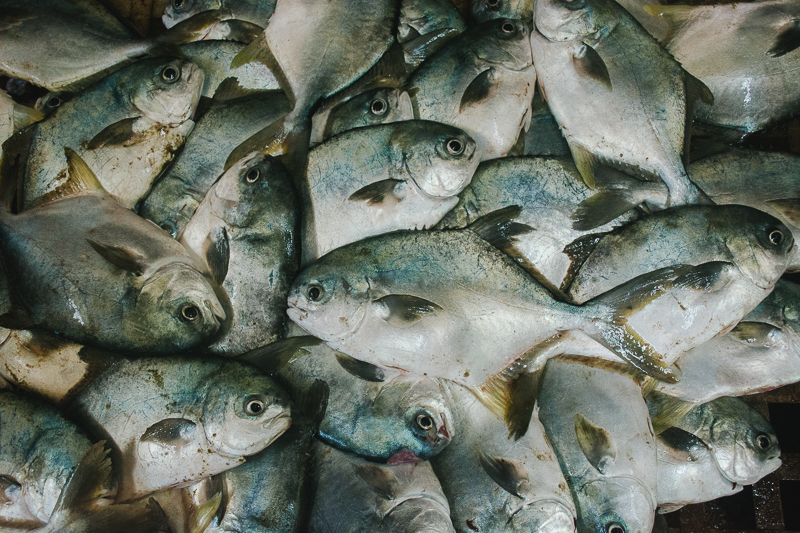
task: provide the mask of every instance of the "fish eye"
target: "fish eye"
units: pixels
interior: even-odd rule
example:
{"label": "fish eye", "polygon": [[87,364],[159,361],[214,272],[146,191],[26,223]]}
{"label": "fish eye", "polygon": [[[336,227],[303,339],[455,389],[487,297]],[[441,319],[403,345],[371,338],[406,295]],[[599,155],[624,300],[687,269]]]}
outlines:
{"label": "fish eye", "polygon": [[176,9],[180,9],[183,5],[184,4],[184,0],[173,0],[173,5]]}
{"label": "fish eye", "polygon": [[252,168],[246,173],[245,178],[248,183],[254,183],[260,179],[261,173],[259,169],[257,168]]}
{"label": "fish eye", "polygon": [[621,524],[614,522],[607,525],[606,532],[609,533],[625,533],[625,529],[624,528]]}
{"label": "fish eye", "polygon": [[783,233],[779,230],[778,231],[777,229],[770,232],[769,237],[770,242],[775,245],[779,245],[783,242],[784,238],[784,237]]}
{"label": "fish eye", "polygon": [[433,428],[434,422],[432,418],[428,414],[422,413],[417,415],[416,419],[416,423],[419,428],[423,430],[427,431]]}
{"label": "fish eye", "polygon": [[459,155],[463,152],[464,148],[464,144],[460,140],[456,139],[450,139],[446,144],[447,151],[453,155]]}
{"label": "fish eye", "polygon": [[176,66],[168,65],[162,68],[160,75],[163,80],[168,83],[174,83],[180,79],[180,72]]}
{"label": "fish eye", "polygon": [[51,108],[55,108],[59,107],[62,103],[61,99],[55,96],[49,100],[47,105]]}
{"label": "fish eye", "polygon": [[312,301],[316,302],[321,300],[324,294],[324,289],[320,286],[315,284],[310,286],[307,290],[307,297]]}
{"label": "fish eye", "polygon": [[200,311],[198,307],[194,305],[190,304],[183,306],[180,310],[180,315],[182,319],[188,322],[192,322],[196,320],[200,315]]}
{"label": "fish eye", "polygon": [[505,22],[501,27],[502,31],[505,33],[513,33],[515,29],[515,26],[511,23],[509,22]]}
{"label": "fish eye", "polygon": [[767,450],[771,445],[771,442],[768,436],[763,434],[759,434],[756,438],[756,442],[759,447],[763,450]]}
{"label": "fish eye", "polygon": [[499,0],[487,0],[487,5],[490,7],[494,8],[498,6],[499,4]]}
{"label": "fish eye", "polygon": [[388,108],[386,103],[383,99],[377,98],[371,102],[370,107],[370,112],[375,115],[379,116],[385,114]]}
{"label": "fish eye", "polygon": [[245,408],[244,406],[245,413],[251,416],[257,416],[263,413],[265,408],[265,404],[262,400],[255,398],[248,398],[245,402]]}

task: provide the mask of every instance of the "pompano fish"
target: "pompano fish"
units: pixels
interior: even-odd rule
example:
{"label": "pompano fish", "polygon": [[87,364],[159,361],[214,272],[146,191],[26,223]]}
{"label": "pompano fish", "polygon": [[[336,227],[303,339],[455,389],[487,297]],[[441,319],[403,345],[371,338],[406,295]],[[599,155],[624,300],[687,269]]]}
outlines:
{"label": "pompano fish", "polygon": [[67,408],[80,421],[107,440],[112,447],[112,456],[119,469],[119,485],[116,498],[120,503],[158,490],[214,475],[245,461],[243,457],[257,453],[266,447],[287,429],[291,423],[288,398],[274,382],[251,367],[233,361],[170,358],[117,359],[113,366],[81,391]]}
{"label": "pompano fish", "polygon": [[460,129],[428,121],[405,121],[346,131],[309,151],[306,182],[311,203],[305,211],[303,226],[304,252],[303,262],[307,263],[331,250],[367,237],[400,229],[421,229],[435,225],[458,201],[457,195],[469,182],[478,164],[475,141]]}
{"label": "pompano fish", "polygon": [[282,335],[285,318],[286,300],[291,282],[299,265],[298,207],[288,174],[281,163],[269,156],[257,153],[247,156],[227,170],[208,192],[179,237],[181,243],[204,259],[213,279],[224,289],[227,296],[225,301],[227,320],[206,350],[223,356],[235,356],[278,339]]}
{"label": "pompano fish", "polygon": [[414,533],[422,531],[434,533],[455,533],[450,518],[448,502],[429,463],[425,462],[387,466],[369,462],[339,451],[320,442],[315,442],[313,452],[313,458],[318,476],[316,493],[308,531],[315,533],[341,533],[353,531],[371,531],[383,533]]}
{"label": "pompano fish", "polygon": [[709,202],[688,178],[681,159],[684,149],[686,123],[691,120],[691,104],[698,95],[710,100],[707,89],[685,72],[677,62],[616,2],[585,0],[566,2],[558,0],[540,0],[535,3],[534,18],[536,29],[531,35],[533,56],[542,95],[562,129],[578,168],[587,184],[593,186],[597,176],[621,170],[638,177],[657,177],[664,181],[670,193],[666,206]]}
{"label": "pompano fish", "polygon": [[657,501],[657,460],[655,439],[639,384],[626,375],[565,360],[552,359],[545,368],[539,399],[539,418],[554,449],[568,484],[578,513],[577,530],[581,532],[646,533],[651,531]]}
{"label": "pompano fish", "polygon": [[[647,31],[651,35],[655,38],[660,41],[666,36],[669,31],[669,23],[661,17],[652,15],[651,11],[664,3],[662,0],[617,0],[619,4],[627,10]],[[654,6],[650,9],[646,6]]]}
{"label": "pompano fish", "polygon": [[451,506],[451,517],[458,531],[500,531],[552,533],[570,533],[575,531],[575,509],[555,455],[536,416],[532,418],[525,434],[518,440],[509,436],[504,423],[490,411],[467,389],[454,383],[441,381],[452,406],[457,433],[450,446],[432,459],[431,463]]}
{"label": "pompano fish", "polygon": [[133,208],[150,190],[154,181],[172,158],[194,127],[193,117],[203,82],[203,72],[193,63],[180,59],[159,58],[140,61],[117,72],[61,105],[47,120],[34,126],[21,171],[23,207],[35,205],[37,200],[64,183],[65,177],[62,172],[65,167],[64,145],[75,149],[99,178],[104,188],[118,199],[127,208]]}
{"label": "pompano fish", "polygon": [[[291,107],[284,94],[278,91],[237,99],[214,106],[201,117],[190,139],[174,163],[158,181],[139,209],[140,215],[151,220],[174,236],[186,225],[209,190],[226,169],[226,162],[240,143],[286,114]],[[249,152],[245,152],[230,162],[234,163]]]}
{"label": "pompano fish", "polygon": [[449,42],[416,70],[409,81],[407,89],[414,105],[416,118],[441,122],[461,128],[476,140],[481,161],[505,156],[516,143],[521,131],[528,126],[536,78],[532,63],[528,27],[524,21],[505,19],[492,20],[466,31]]}
{"label": "pompano fish", "polygon": [[201,13],[212,11],[219,13],[219,21],[211,26],[207,30],[200,38],[204,40],[220,40],[229,39],[234,41],[249,42],[259,34],[267,25],[275,9],[277,0],[170,0],[165,6],[162,21],[166,28],[171,28],[181,22]]}
{"label": "pompano fish", "polygon": [[426,460],[440,452],[450,441],[454,434],[452,414],[440,384],[431,378],[379,367],[356,360],[331,348],[315,337],[292,337],[245,355],[241,358],[279,377],[294,398],[305,398],[324,383],[329,391],[326,410],[319,423],[317,437],[326,444],[372,461],[393,464]]}
{"label": "pompano fish", "polygon": [[796,22],[800,16],[800,7],[794,0],[768,0],[759,2],[738,4],[699,6],[677,5],[647,7],[646,11],[668,22],[670,31],[663,41],[667,48],[686,69],[705,83],[714,94],[714,106],[698,105],[697,120],[751,132],[759,130],[768,125],[790,117],[800,111],[798,83],[800,79],[797,66],[800,55],[800,31]]}
{"label": "pompano fish", "polygon": [[482,23],[491,20],[500,18],[519,19],[527,23],[533,20],[533,14],[534,0],[472,0],[472,5],[471,10],[474,21],[478,23]]}
{"label": "pompano fish", "polygon": [[67,195],[18,214],[12,214],[5,209],[0,214],[0,229],[4,267],[13,287],[12,300],[18,308],[6,320],[25,323],[58,332],[68,339],[109,349],[145,352],[175,352],[193,347],[214,335],[225,315],[213,288],[200,272],[203,267],[195,256],[157,227],[126,209],[104,190],[88,167],[75,152],[67,149],[68,182],[55,193]]}

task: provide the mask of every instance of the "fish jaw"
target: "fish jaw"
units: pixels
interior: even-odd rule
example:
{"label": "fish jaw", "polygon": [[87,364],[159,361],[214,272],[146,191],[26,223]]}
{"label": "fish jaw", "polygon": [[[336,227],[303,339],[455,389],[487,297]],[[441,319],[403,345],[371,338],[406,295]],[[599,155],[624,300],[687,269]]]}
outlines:
{"label": "fish jaw", "polygon": [[415,453],[406,449],[404,449],[396,453],[389,458],[386,463],[388,465],[394,465],[410,463],[416,463],[422,461]]}

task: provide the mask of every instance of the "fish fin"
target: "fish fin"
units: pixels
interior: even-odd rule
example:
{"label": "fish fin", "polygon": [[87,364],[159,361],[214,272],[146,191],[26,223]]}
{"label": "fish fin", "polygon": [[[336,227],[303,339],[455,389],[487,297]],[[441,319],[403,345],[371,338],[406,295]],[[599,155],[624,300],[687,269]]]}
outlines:
{"label": "fish fin", "polygon": [[202,246],[204,255],[209,271],[211,277],[217,285],[221,286],[225,279],[228,271],[230,258],[230,249],[229,238],[225,227],[221,226],[211,229]]}
{"label": "fish fin", "polygon": [[285,73],[274,56],[270,49],[266,39],[266,32],[262,33],[242,49],[233,59],[230,65],[231,70],[253,62],[261,63],[269,69],[278,81],[279,85],[286,95],[290,102],[293,109],[296,103],[296,97]]}
{"label": "fish fin", "polygon": [[595,189],[595,172],[599,165],[599,161],[596,155],[579,145],[569,143],[569,147],[573,157],[576,166],[585,184],[591,189]]}
{"label": "fish fin", "polygon": [[[683,508],[686,504],[675,503],[673,504],[663,504],[659,503],[657,511],[657,515],[661,516],[661,515],[674,512],[679,510]],[[654,527],[653,533],[655,533],[655,529]]]}
{"label": "fish fin", "polygon": [[373,382],[383,382],[386,378],[384,371],[379,367],[370,363],[356,359],[346,354],[336,351],[335,357],[340,366],[349,373],[363,380]]}
{"label": "fish fin", "polygon": [[514,222],[512,221],[522,213],[522,207],[517,205],[513,205],[490,212],[480,217],[466,227],[475,233],[484,240],[501,250],[513,246],[514,238],[519,235],[523,235],[534,231],[534,228],[528,225]]}
{"label": "fish fin", "polygon": [[793,20],[786,28],[782,30],[775,40],[771,48],[765,53],[774,58],[780,57],[797,49],[800,45],[800,20]]}
{"label": "fish fin", "polygon": [[53,333],[41,330],[31,329],[30,331],[31,337],[23,343],[25,349],[38,356],[44,357],[67,346],[73,345],[74,343]]}
{"label": "fish fin", "polygon": [[315,379],[311,386],[307,390],[294,394],[294,402],[297,412],[312,422],[313,427],[318,427],[325,415],[330,394],[330,386],[324,381],[320,379]]}
{"label": "fish fin", "polygon": [[708,105],[713,105],[715,100],[713,93],[708,86],[696,77],[685,71],[686,81],[685,80],[687,100],[696,101],[701,101]]}
{"label": "fish fin", "polygon": [[519,440],[527,432],[541,385],[542,370],[528,371],[523,365],[531,358],[527,353],[501,371],[491,376],[480,385],[476,395],[487,408],[504,421],[509,433],[509,439]]}
{"label": "fish fin", "polygon": [[570,265],[560,287],[560,290],[567,292],[574,278],[597,244],[605,234],[588,234],[579,237],[564,247],[563,253],[567,255],[570,261]]}
{"label": "fish fin", "polygon": [[376,204],[382,204],[387,197],[393,198],[395,203],[402,201],[403,198],[396,195],[395,191],[400,184],[405,182],[392,178],[379,181],[370,184],[360,189],[349,196],[348,200],[357,202],[364,201],[368,206],[372,206]]}
{"label": "fish fin", "polygon": [[168,516],[154,498],[150,498],[143,509],[140,503],[128,504],[117,504],[104,507],[90,514],[81,516],[74,522],[69,522],[69,527],[64,529],[71,531],[79,531],[83,533],[107,533],[111,530],[115,533],[166,533],[170,531]]}
{"label": "fish fin", "polygon": [[45,118],[45,116],[41,111],[20,104],[14,103],[13,106],[13,127],[15,131],[28,126]]}
{"label": "fish fin", "polygon": [[251,22],[237,19],[230,19],[223,22],[228,29],[227,40],[235,41],[243,43],[249,43],[255,40],[264,32],[265,28],[262,27]]}
{"label": "fish fin", "polygon": [[354,465],[355,474],[371,488],[376,493],[387,500],[392,500],[396,497],[400,484],[397,478],[391,468],[375,464],[366,463],[362,464]]}
{"label": "fish fin", "polygon": [[373,301],[372,304],[379,316],[395,327],[407,327],[422,319],[426,314],[434,314],[443,308],[431,301],[418,297],[412,295],[392,294]]}
{"label": "fish fin", "polygon": [[773,337],[782,330],[770,324],[757,322],[743,321],[737,324],[729,333],[733,338],[746,345],[767,348],[771,348],[774,344]]}
{"label": "fish fin", "polygon": [[112,474],[111,460],[108,456],[110,450],[105,448],[106,440],[96,442],[83,457],[71,475],[61,493],[53,511],[54,516],[57,512],[65,512],[69,514],[93,508],[96,500],[102,496],[104,492],[103,486]]}
{"label": "fish fin", "polygon": [[228,14],[220,10],[208,10],[196,14],[180,22],[157,37],[153,42],[153,49],[158,53],[167,50],[177,50],[179,58],[181,55],[177,45],[180,45],[196,41],[201,40],[210,28],[222,21]]}
{"label": "fish fin", "polygon": [[716,261],[702,264],[692,268],[675,278],[672,283],[673,288],[685,289],[708,292],[715,292],[720,290],[726,286],[731,280],[730,274],[736,267],[731,263],[720,261]]}
{"label": "fish fin", "polygon": [[140,438],[140,442],[151,442],[161,446],[166,446],[179,449],[187,445],[196,431],[196,424],[189,420],[182,418],[167,418],[152,425],[144,432]]}
{"label": "fish fin", "polygon": [[678,5],[652,5],[643,7],[644,11],[649,14],[657,17],[667,22],[668,29],[665,35],[660,41],[663,46],[667,47],[686,23],[693,18],[693,12],[700,6]]}
{"label": "fish fin", "polygon": [[697,460],[700,454],[708,450],[708,448],[704,442],[694,434],[677,427],[669,427],[660,433],[658,438],[665,444],[671,448],[685,455],[685,461]]}
{"label": "fish fin", "polygon": [[685,71],[684,73],[685,79],[686,106],[684,131],[685,131],[681,156],[685,167],[690,161],[692,142],[693,124],[696,106],[697,101],[701,101],[708,105],[713,105],[714,101],[714,97],[711,91],[702,81]]}
{"label": "fish fin", "polygon": [[95,150],[102,147],[109,146],[120,146],[137,136],[133,126],[139,117],[131,117],[112,124],[103,129],[84,145],[85,150]]}
{"label": "fish fin", "polygon": [[520,498],[524,498],[523,494],[531,490],[529,474],[520,463],[502,458],[497,458],[491,457],[485,453],[480,453],[479,458],[480,464],[486,474],[502,488],[507,492]]}
{"label": "fish fin", "polygon": [[321,345],[323,340],[313,336],[308,335],[304,336],[291,337],[268,344],[250,351],[236,358],[242,360],[254,365],[267,373],[273,373],[279,370],[294,360],[302,356],[311,353],[304,348]]}
{"label": "fish fin", "polygon": [[191,510],[188,521],[189,529],[190,533],[203,533],[216,517],[222,501],[222,492],[217,492],[213,497],[198,507]]}
{"label": "fish fin", "polygon": [[461,113],[468,107],[473,106],[490,99],[496,91],[499,79],[494,68],[490,67],[477,75],[465,90],[462,96],[459,107],[459,113]]}
{"label": "fish fin", "polygon": [[238,146],[232,150],[227,159],[223,171],[226,171],[237,162],[246,156],[253,152],[260,152],[271,155],[282,153],[290,143],[288,133],[285,129],[285,120],[281,118],[257,132],[243,142]]}
{"label": "fish fin", "polygon": [[86,242],[103,258],[115,266],[138,276],[142,275],[147,267],[144,257],[131,248],[127,247],[118,246],[103,244],[86,237]]}
{"label": "fish fin", "polygon": [[676,425],[690,412],[698,405],[696,403],[687,401],[655,391],[647,397],[646,401],[653,429],[655,434],[659,435],[667,429]]}
{"label": "fish fin", "polygon": [[34,13],[23,9],[5,6],[2,13],[0,13],[0,31],[4,31],[19,25],[28,20],[34,20],[38,18]]}
{"label": "fish fin", "polygon": [[602,171],[604,181],[614,174],[614,185],[598,187],[598,192],[587,198],[577,205],[571,217],[573,221],[573,229],[577,231],[588,231],[608,223],[636,207],[644,201],[653,199],[666,204],[669,189],[661,182],[645,182],[632,177],[620,171],[603,166]]}
{"label": "fish fin", "polygon": [[612,90],[612,84],[607,66],[602,58],[593,47],[583,44],[579,51],[572,56],[572,62],[578,74],[584,77],[597,82],[604,86],[610,91]]}
{"label": "fish fin", "polygon": [[457,28],[444,28],[421,35],[417,34],[417,36],[400,44],[404,54],[405,62],[414,69],[450,40],[458,34]]}
{"label": "fish fin", "polygon": [[255,94],[263,93],[268,91],[261,89],[249,89],[241,86],[239,80],[235,77],[228,77],[221,82],[217,87],[211,99],[216,102],[223,102],[237,99]]}
{"label": "fish fin", "polygon": [[580,413],[576,413],[574,419],[575,432],[578,443],[583,453],[589,462],[600,474],[605,474],[609,467],[615,462],[616,456],[616,448],[610,434],[604,429],[592,423],[590,420]]}
{"label": "fish fin", "polygon": [[62,198],[79,195],[95,191],[101,191],[107,194],[107,192],[99,181],[94,173],[79,154],[70,148],[64,147],[65,154],[67,159],[66,180],[52,191],[43,195],[27,206],[27,209],[48,203],[55,200]]}
{"label": "fish fin", "polygon": [[795,224],[800,224],[800,198],[790,198],[788,199],[780,199],[765,201],[766,204],[779,212],[782,217]]}

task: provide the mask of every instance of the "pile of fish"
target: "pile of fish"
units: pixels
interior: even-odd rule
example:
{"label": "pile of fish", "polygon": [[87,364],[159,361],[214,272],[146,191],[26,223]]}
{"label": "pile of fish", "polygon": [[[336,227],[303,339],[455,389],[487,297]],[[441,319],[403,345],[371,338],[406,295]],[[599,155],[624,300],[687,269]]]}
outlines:
{"label": "pile of fish", "polygon": [[800,112],[800,4],[781,0],[695,7],[626,0],[170,0],[159,36],[145,39],[95,0],[0,0],[0,71],[11,94],[0,93],[0,377],[0,532],[437,532],[646,533],[663,524],[660,514],[741,491],[781,465],[775,432],[764,417],[737,397],[800,381],[800,287],[781,277],[800,270],[800,157],[733,145]]}

